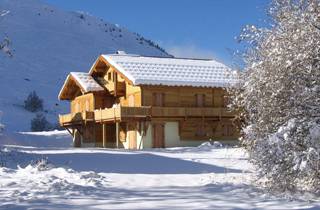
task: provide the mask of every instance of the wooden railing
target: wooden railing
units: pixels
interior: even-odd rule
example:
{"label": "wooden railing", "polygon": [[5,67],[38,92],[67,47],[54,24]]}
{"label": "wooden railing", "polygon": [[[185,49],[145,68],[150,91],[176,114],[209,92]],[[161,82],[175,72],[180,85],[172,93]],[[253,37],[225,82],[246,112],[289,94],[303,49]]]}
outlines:
{"label": "wooden railing", "polygon": [[144,117],[151,116],[151,111],[150,107],[120,107],[121,111],[121,116],[130,118],[131,117]]}
{"label": "wooden railing", "polygon": [[85,121],[93,121],[94,119],[94,114],[95,113],[86,111],[84,112],[72,113],[63,115],[59,115],[59,122],[61,126],[69,124],[83,123],[81,122]]}
{"label": "wooden railing", "polygon": [[94,117],[95,121],[111,121],[120,120],[121,118],[121,110],[118,108],[108,108],[110,109],[105,109],[95,110],[94,113]]}
{"label": "wooden railing", "polygon": [[219,108],[197,107],[129,107],[119,106],[119,107],[104,109],[95,110],[94,112],[87,112],[73,113],[59,116],[60,125],[67,125],[80,123],[89,121],[104,122],[126,121],[126,120],[134,118],[145,118],[149,117],[154,118],[177,118],[200,117],[230,117],[234,116],[234,112],[230,112],[225,108]]}
{"label": "wooden railing", "polygon": [[154,117],[230,117],[234,116],[234,113],[229,111],[225,108],[218,108],[198,107],[152,107],[151,116]]}
{"label": "wooden railing", "polygon": [[150,116],[150,107],[127,107],[119,106],[121,107],[111,108],[107,109],[95,110],[94,114],[95,116],[95,121],[109,121],[114,120],[114,121],[118,120],[122,120],[128,118],[144,118]]}

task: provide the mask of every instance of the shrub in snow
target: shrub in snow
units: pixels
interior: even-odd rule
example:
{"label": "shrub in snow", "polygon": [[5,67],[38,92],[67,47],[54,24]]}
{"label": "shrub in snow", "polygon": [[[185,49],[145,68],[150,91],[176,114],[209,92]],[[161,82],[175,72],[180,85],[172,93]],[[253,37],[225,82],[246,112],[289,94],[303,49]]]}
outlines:
{"label": "shrub in snow", "polygon": [[37,95],[35,91],[32,91],[28,96],[26,100],[24,102],[24,108],[29,111],[32,112],[42,111],[43,109],[43,100]]}
{"label": "shrub in snow", "polygon": [[50,169],[53,168],[52,164],[49,163],[48,158],[41,158],[43,159],[39,159],[35,161],[34,161],[32,165],[39,171],[45,171]]}
{"label": "shrub in snow", "polygon": [[85,19],[84,14],[80,14],[79,17],[79,18],[84,20]]}
{"label": "shrub in snow", "polygon": [[303,0],[299,1],[285,0],[274,0],[269,10],[272,21],[271,29],[251,27],[246,27],[240,39],[246,43],[248,47],[244,54],[245,70],[239,74],[241,83],[232,91],[233,95],[232,106],[239,112],[238,121],[243,128],[242,142],[249,153],[251,160],[258,168],[260,177],[266,178],[267,184],[271,189],[286,190],[312,190],[316,192],[320,192],[320,15],[320,2],[316,0]]}
{"label": "shrub in snow", "polygon": [[47,131],[52,129],[52,126],[47,120],[43,114],[37,114],[36,117],[31,120],[31,130],[34,131]]}

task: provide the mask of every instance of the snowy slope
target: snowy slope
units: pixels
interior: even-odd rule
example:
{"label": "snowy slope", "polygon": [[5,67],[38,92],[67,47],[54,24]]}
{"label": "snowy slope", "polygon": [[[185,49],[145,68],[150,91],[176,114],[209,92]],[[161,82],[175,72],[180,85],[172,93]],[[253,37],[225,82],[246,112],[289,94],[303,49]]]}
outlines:
{"label": "snowy slope", "polygon": [[68,108],[67,103],[58,102],[57,97],[60,88],[69,71],[87,71],[99,54],[113,53],[118,50],[123,50],[129,53],[147,55],[168,56],[165,52],[151,44],[142,37],[123,28],[88,15],[77,12],[66,12],[45,4],[41,1],[37,0],[0,0],[0,41],[8,36],[11,41],[10,48],[14,57],[10,57],[0,51],[0,71],[1,75],[0,88],[0,110],[3,111],[3,121],[8,131],[25,130],[29,130],[30,126],[29,123],[34,114],[25,112],[21,107],[25,98],[31,91],[36,90],[39,96],[45,100],[45,107],[48,111],[47,117],[52,121],[57,119],[56,113],[68,112]]}
{"label": "snowy slope", "polygon": [[38,143],[36,147],[18,146],[3,146],[0,150],[3,154],[0,158],[5,167],[0,167],[0,209],[313,209],[320,209],[320,198],[306,193],[298,199],[291,196],[281,195],[273,196],[263,191],[261,187],[251,182],[253,178],[252,166],[248,163],[247,156],[242,148],[215,147],[207,143],[196,148],[185,148],[153,149],[141,151],[135,151],[94,148],[89,149],[65,148],[58,148],[48,147],[47,141],[51,142],[60,135],[63,139],[65,134],[54,132],[55,137],[50,137],[50,133],[43,133],[42,140],[34,139],[34,135],[25,135],[29,140]]}

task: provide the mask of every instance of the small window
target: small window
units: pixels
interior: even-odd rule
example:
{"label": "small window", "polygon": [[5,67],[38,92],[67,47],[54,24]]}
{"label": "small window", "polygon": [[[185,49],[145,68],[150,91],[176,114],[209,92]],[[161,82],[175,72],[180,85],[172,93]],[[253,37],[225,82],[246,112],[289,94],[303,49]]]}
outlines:
{"label": "small window", "polygon": [[113,81],[115,82],[117,78],[117,73],[115,72],[113,76]]}
{"label": "small window", "polygon": [[111,81],[112,79],[112,73],[110,71],[108,74],[108,81]]}
{"label": "small window", "polygon": [[205,128],[204,123],[199,123],[201,124],[197,126],[196,132],[196,136],[201,137],[202,137],[206,136],[206,132]]}
{"label": "small window", "polygon": [[199,107],[204,107],[205,101],[205,94],[197,94],[195,95],[196,101],[196,106]]}
{"label": "small window", "polygon": [[164,93],[153,93],[153,106],[164,106],[164,95],[165,97]]}

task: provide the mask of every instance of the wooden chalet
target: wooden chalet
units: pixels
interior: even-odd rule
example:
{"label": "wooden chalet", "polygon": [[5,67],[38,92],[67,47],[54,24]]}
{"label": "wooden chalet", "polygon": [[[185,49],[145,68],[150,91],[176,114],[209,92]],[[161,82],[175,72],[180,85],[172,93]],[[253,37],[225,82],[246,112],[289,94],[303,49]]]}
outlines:
{"label": "wooden chalet", "polygon": [[228,142],[233,142],[237,140],[239,134],[232,122],[234,114],[228,111],[225,104],[225,92],[224,88],[234,82],[227,67],[220,63],[213,60],[208,60],[173,58],[147,57],[120,52],[117,54],[101,55],[96,61],[88,73],[78,72],[70,72],[59,94],[59,100],[71,100],[71,110],[69,114],[59,116],[60,125],[66,128],[72,136],[76,147],[84,146],[134,149],[185,146],[195,146],[211,139]]}

